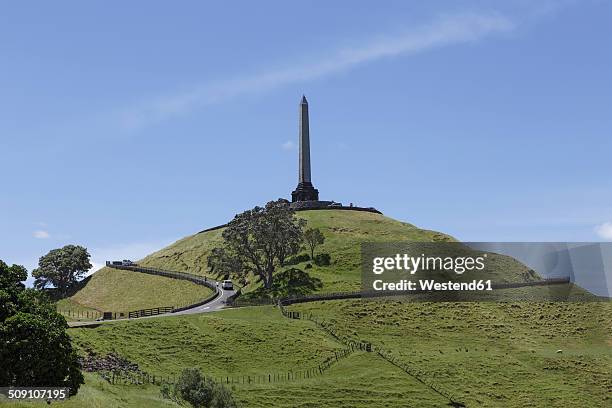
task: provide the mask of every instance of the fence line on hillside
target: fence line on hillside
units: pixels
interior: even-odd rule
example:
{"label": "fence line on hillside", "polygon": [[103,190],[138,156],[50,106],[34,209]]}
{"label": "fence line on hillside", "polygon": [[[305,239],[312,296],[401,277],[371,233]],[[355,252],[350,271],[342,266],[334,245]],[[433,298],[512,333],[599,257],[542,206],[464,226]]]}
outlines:
{"label": "fence line on hillside", "polygon": [[57,312],[65,316],[76,318],[91,319],[95,320],[102,317],[102,312],[90,310],[90,311],[75,310],[67,309],[57,309]]}
{"label": "fence line on hillside", "polygon": [[[404,296],[408,296],[418,294],[438,294],[445,295],[443,291],[414,290],[409,292],[403,291],[398,291],[390,293],[387,291],[354,291],[336,292],[318,293],[300,296],[292,296],[275,299],[270,298],[254,299],[233,299],[228,305],[239,307],[244,306],[257,306],[277,304],[280,301],[285,306],[297,303],[301,303],[330,300],[370,298]],[[507,289],[536,286],[545,286],[570,283],[570,278],[552,278],[548,279],[528,282],[492,283],[492,289]],[[467,297],[459,300],[470,300]],[[457,299],[448,299],[452,301]]]}
{"label": "fence line on hillside", "polygon": [[450,406],[457,407],[463,407],[463,404],[455,400],[454,394],[450,392],[439,384],[430,379],[428,373],[417,369],[395,358],[392,353],[387,351],[379,346],[360,340],[345,339],[335,330],[331,324],[317,318],[313,315],[304,313],[297,311],[288,311],[280,300],[278,306],[283,316],[290,319],[302,319],[312,321],[319,327],[325,331],[339,342],[349,347],[350,351],[361,350],[371,352],[375,352],[380,357],[397,367],[416,380],[441,396],[449,400]]}

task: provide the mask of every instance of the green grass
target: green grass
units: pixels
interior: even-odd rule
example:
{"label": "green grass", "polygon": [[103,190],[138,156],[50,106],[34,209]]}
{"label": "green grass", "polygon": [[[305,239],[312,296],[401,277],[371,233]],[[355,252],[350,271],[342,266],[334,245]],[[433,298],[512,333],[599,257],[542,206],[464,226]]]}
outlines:
{"label": "green grass", "polygon": [[[339,210],[312,210],[299,212],[298,216],[307,220],[308,227],[320,228],[326,238],[324,244],[317,249],[317,253],[330,253],[332,261],[331,266],[319,267],[315,265],[307,271],[313,277],[321,280],[323,285],[319,292],[354,291],[361,288],[361,244],[365,242],[383,242],[416,241],[428,242],[454,239],[442,233],[421,229],[376,213]],[[85,287],[71,299],[83,306],[101,310],[124,311],[148,307],[165,306],[160,300],[169,305],[185,304],[205,297],[200,294],[207,289],[189,283],[153,276],[104,268],[94,274]],[[207,258],[211,250],[222,243],[222,228],[186,237],[144,258],[138,263],[146,266],[170,270],[183,271],[203,275],[208,273]],[[528,268],[511,258],[499,255],[489,256],[490,276],[496,282],[513,282],[526,280]],[[260,286],[255,277],[250,276],[243,293],[255,290]],[[296,267],[306,270],[306,261]]]}
{"label": "green grass", "polygon": [[340,361],[321,376],[306,380],[281,384],[257,384],[246,387],[236,388],[235,393],[238,400],[246,407],[292,407],[307,408],[330,407],[362,408],[379,407],[441,407],[446,405],[448,401],[399,369],[372,353],[358,352]]}
{"label": "green grass", "polygon": [[[218,377],[266,376],[317,367],[319,363],[331,357],[344,346],[310,321],[285,319],[276,308],[267,306],[228,310],[217,313],[114,323],[93,328],[69,329],[70,334],[79,352],[92,349],[102,354],[114,351],[139,364],[140,368],[152,374],[166,376],[176,374],[186,367],[199,367],[207,375]],[[403,406],[407,400],[420,406],[439,406],[445,403],[443,398],[373,353],[358,352],[340,360],[323,374],[313,378],[282,382],[230,385],[234,394],[244,407],[362,407]]]}
{"label": "green grass", "polygon": [[[408,297],[371,300],[343,300],[292,305],[290,309],[312,314],[322,319],[345,340],[367,341],[386,351],[418,372],[419,378],[433,382],[470,407],[599,407],[611,403],[608,394],[612,386],[612,308],[609,302],[435,303],[416,303]],[[75,328],[68,330],[79,352],[91,349],[103,354],[113,351],[139,364],[140,368],[152,374],[167,376],[176,374],[186,367],[200,367],[205,374],[220,377],[258,376],[316,367],[344,346],[311,321],[286,319],[273,307],[255,307],[227,310],[208,314],[115,322],[94,328]],[[444,406],[448,401],[374,353],[358,352],[340,360],[321,376],[284,383],[231,385],[235,396],[246,407],[355,407]],[[306,211],[298,214],[308,220],[309,226],[321,228],[327,240],[317,251],[331,253],[333,264],[328,267],[314,267],[308,272],[323,281],[323,292],[355,290],[360,286],[360,243],[368,241],[431,241],[451,238],[376,214],[345,211]],[[147,301],[185,299],[185,290],[177,285],[187,283],[161,277],[105,269],[95,274],[87,286],[71,299],[86,307],[102,304],[118,308],[130,301],[145,305]],[[206,274],[206,256],[211,248],[220,243],[221,231],[217,230],[185,238],[145,258],[141,264],[160,268]],[[560,285],[553,287],[532,287],[507,290],[531,300],[543,294],[581,299],[590,298],[589,294],[575,285]],[[84,394],[107,392],[110,403],[121,397],[147,407],[142,398],[154,398],[154,391],[145,390],[142,397],[100,382],[89,375]],[[509,257],[495,257],[497,281],[523,281],[526,268]]]}
{"label": "green grass", "polygon": [[[330,253],[333,265],[322,267],[314,266],[308,270],[309,274],[321,280],[323,284],[320,292],[352,291],[361,289],[361,244],[365,242],[384,242],[417,241],[430,242],[443,240],[454,241],[452,237],[441,233],[418,228],[413,225],[395,220],[380,214],[365,212],[338,210],[313,210],[298,212],[298,216],[307,220],[309,228],[319,228],[325,236],[325,243],[317,249],[317,253]],[[222,242],[222,229],[189,236],[144,258],[140,263],[144,265],[166,269],[187,271],[198,274],[207,274],[208,270],[206,261],[211,249]],[[496,255],[489,258],[493,278],[496,282],[513,281],[522,281],[527,268],[508,257]],[[258,287],[253,276],[245,291],[253,290]],[[296,266],[304,270],[307,261]]]}
{"label": "green grass", "polygon": [[170,306],[181,306],[195,303],[210,296],[213,292],[209,288],[186,281],[173,279],[136,272],[113,269],[105,267],[95,273],[85,287],[70,298],[70,302],[81,307],[104,311],[123,312],[147,308]]}
{"label": "green grass", "polygon": [[546,407],[563,407],[568,406],[599,407],[609,403],[609,390],[612,385],[612,308],[609,302],[589,303],[416,303],[394,299],[378,300],[349,300],[292,305],[289,310],[297,310],[317,316],[336,329],[340,336],[346,339],[369,341],[422,373],[423,378],[433,381],[454,394],[469,406]]}
{"label": "green grass", "polygon": [[94,320],[102,315],[100,311],[96,309],[89,307],[84,306],[78,303],[72,298],[65,298],[56,302],[57,310],[59,312],[69,321],[89,321]]}
{"label": "green grass", "polygon": [[260,375],[316,367],[324,360],[331,357],[334,351],[343,347],[311,323],[306,321],[292,321],[285,318],[273,307],[225,310],[221,312],[184,316],[173,316],[160,318],[118,322],[102,325],[96,328],[74,328],[69,330],[75,345],[80,351],[92,349],[104,354],[114,350],[130,360],[138,363],[141,368],[151,374],[168,376],[177,374],[185,367],[200,367],[207,375],[221,376]]}

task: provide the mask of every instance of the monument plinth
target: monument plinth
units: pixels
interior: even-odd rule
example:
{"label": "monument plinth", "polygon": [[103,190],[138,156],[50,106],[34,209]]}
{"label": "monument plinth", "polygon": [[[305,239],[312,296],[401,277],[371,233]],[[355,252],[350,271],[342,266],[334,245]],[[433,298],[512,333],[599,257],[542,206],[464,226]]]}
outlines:
{"label": "monument plinth", "polygon": [[304,95],[300,103],[299,118],[299,168],[298,185],[292,193],[292,202],[309,201],[318,201],[319,198],[318,191],[313,185],[311,181],[310,151],[309,124],[308,103]]}

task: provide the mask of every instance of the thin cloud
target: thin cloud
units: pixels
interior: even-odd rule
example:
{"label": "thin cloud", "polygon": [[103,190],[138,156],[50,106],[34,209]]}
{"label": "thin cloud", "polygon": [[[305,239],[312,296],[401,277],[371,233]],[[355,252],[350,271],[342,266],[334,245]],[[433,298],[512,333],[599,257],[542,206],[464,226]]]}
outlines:
{"label": "thin cloud", "polygon": [[595,227],[595,231],[597,235],[601,238],[605,240],[612,240],[612,222],[606,222],[602,224]]}
{"label": "thin cloud", "polygon": [[287,141],[281,145],[282,149],[288,151],[294,150],[296,147],[295,143],[294,143],[291,141]]}
{"label": "thin cloud", "polygon": [[48,231],[42,230],[37,230],[33,232],[33,237],[37,239],[46,239],[50,238],[50,235]]}
{"label": "thin cloud", "polygon": [[319,78],[351,69],[360,65],[381,59],[415,54],[421,52],[450,45],[473,42],[491,34],[507,32],[515,28],[514,22],[499,14],[466,13],[445,16],[420,26],[410,28],[396,35],[380,37],[375,40],[366,41],[364,45],[338,50],[325,57],[313,58],[314,62],[298,63],[282,68],[236,78],[209,83],[199,84],[186,91],[162,96],[152,101],[148,101],[125,111],[122,115],[121,123],[128,130],[136,130],[190,111],[196,107],[212,104],[241,95],[271,89],[290,84]]}

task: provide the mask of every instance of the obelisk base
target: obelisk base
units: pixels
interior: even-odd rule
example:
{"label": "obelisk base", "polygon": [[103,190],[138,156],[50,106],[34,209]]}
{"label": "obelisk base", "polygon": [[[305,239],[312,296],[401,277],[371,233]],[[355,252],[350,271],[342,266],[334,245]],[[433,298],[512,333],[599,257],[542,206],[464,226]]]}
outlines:
{"label": "obelisk base", "polygon": [[297,187],[292,193],[292,202],[303,201],[318,201],[319,197],[318,189],[315,189],[311,182],[300,182]]}

